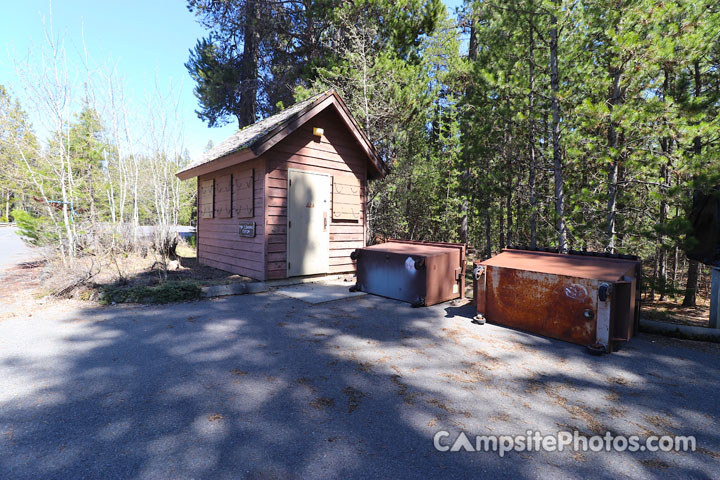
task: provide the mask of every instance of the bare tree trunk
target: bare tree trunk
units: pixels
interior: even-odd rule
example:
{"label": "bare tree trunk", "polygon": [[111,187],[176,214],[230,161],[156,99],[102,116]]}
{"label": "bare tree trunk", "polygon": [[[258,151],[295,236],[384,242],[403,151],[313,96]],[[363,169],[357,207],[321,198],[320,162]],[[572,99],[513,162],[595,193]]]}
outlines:
{"label": "bare tree trunk", "polygon": [[512,180],[510,179],[508,183],[508,188],[506,200],[507,228],[507,233],[506,237],[507,245],[513,245],[513,228],[512,205],[512,188],[513,190]]}
{"label": "bare tree trunk", "polygon": [[469,205],[469,201],[466,194],[465,198],[462,200],[460,212],[461,212],[460,227],[460,239],[461,243],[468,244],[469,240],[468,215]]}
{"label": "bare tree trunk", "polygon": [[653,281],[650,288],[649,297],[650,301],[655,299],[655,294],[657,282],[658,262],[657,248],[656,253],[654,257],[653,267],[653,271],[652,275]]}
{"label": "bare tree trunk", "polygon": [[474,7],[475,3],[471,3],[471,13],[469,39],[468,51],[468,55],[469,59],[474,61],[477,57],[478,44],[477,39],[477,33]]}
{"label": "bare tree trunk", "polygon": [[[659,252],[658,267],[660,301],[664,301],[666,298],[667,282],[667,250],[665,244],[665,236],[660,233],[658,240],[658,246]],[[660,208],[660,224],[664,226],[666,224],[669,213],[669,206],[667,200],[667,190],[669,186],[669,175],[670,165],[664,165],[662,174],[664,185],[662,191],[662,196]]]}
{"label": "bare tree trunk", "polygon": [[[460,241],[467,245],[469,241],[469,191],[470,171],[469,166],[465,171],[462,182],[463,188],[463,198],[460,210]],[[469,47],[468,52],[468,58],[472,61],[476,60],[477,56],[477,34],[475,24],[474,10],[471,10]],[[465,148],[463,154],[465,165],[470,166],[469,152]],[[468,89],[468,95],[472,94],[472,85]]]}
{"label": "bare tree trunk", "polygon": [[[501,240],[501,249],[512,243],[512,230],[513,226],[512,211],[513,168],[512,153],[512,134],[508,133],[506,137],[504,153],[505,153],[506,181],[506,212],[507,228],[504,242]],[[507,102],[508,111],[510,111],[510,103],[508,97]],[[507,131],[510,132],[509,125]]]}
{"label": "bare tree trunk", "polygon": [[[690,259],[689,262],[685,295],[682,306],[696,306],[697,300],[698,281],[699,265],[698,261]],[[699,62],[695,60],[694,67],[694,98],[698,98],[701,94],[702,84]],[[702,144],[700,136],[693,139],[693,151],[694,155],[699,156],[702,151]]]}
{"label": "bare tree trunk", "polygon": [[239,129],[255,123],[257,107],[258,73],[259,43],[259,34],[256,23],[258,15],[257,0],[247,0],[246,5],[245,23],[243,34],[243,52],[240,67],[240,79],[242,87],[241,99],[237,115]]}
{"label": "bare tree trunk", "polygon": [[[610,252],[614,252],[616,247],[616,219],[618,179],[619,161],[616,155],[610,164],[608,174],[608,207],[607,230],[607,238],[606,249]],[[618,67],[611,70],[612,80],[612,86],[609,102],[610,114],[620,101],[621,91],[620,87],[621,71]],[[608,147],[611,149],[617,149],[618,145],[618,135],[615,123],[611,118],[609,123],[608,134]]]}
{"label": "bare tree trunk", "polygon": [[498,203],[499,203],[499,246],[500,250],[506,246],[505,225],[505,219],[504,204],[501,198]]}
{"label": "bare tree trunk", "polygon": [[[670,186],[670,171],[672,167],[671,153],[672,147],[672,138],[663,138],[661,141],[661,147],[666,157],[666,162],[662,164],[661,169],[662,185],[660,189],[661,196],[659,218],[661,227],[665,226],[669,213],[669,205],[667,199],[667,193]],[[658,287],[660,296],[658,300],[662,301],[666,300],[667,282],[667,250],[665,244],[665,238],[664,234],[660,233],[657,240],[658,270]],[[670,76],[667,69],[664,74],[663,91],[663,101],[665,101],[667,93],[670,87]]]}
{"label": "bare tree trunk", "polygon": [[672,272],[672,286],[673,298],[676,295],[677,283],[678,261],[679,259],[679,250],[678,246],[675,246],[674,249],[673,274]]}
{"label": "bare tree trunk", "polygon": [[550,42],[551,97],[552,121],[552,136],[555,192],[555,212],[557,219],[557,233],[558,247],[559,251],[565,253],[567,250],[567,236],[564,212],[564,181],[562,167],[562,152],[560,142],[560,109],[558,101],[559,86],[558,69],[558,36],[557,17],[553,14],[550,18],[551,23]]}
{"label": "bare tree trunk", "polygon": [[699,261],[690,259],[688,267],[687,280],[684,299],[682,305],[686,307],[694,307],[697,303],[697,297],[699,274]]}
{"label": "bare tree trunk", "polygon": [[529,28],[529,84],[528,107],[528,120],[529,118],[528,131],[529,161],[529,176],[528,180],[530,208],[530,217],[529,221],[530,231],[530,245],[532,249],[536,248],[537,212],[537,205],[535,181],[536,181],[536,162],[535,139],[535,119],[534,115],[535,79],[534,51],[535,47],[534,40],[534,7],[531,0],[530,5]]}
{"label": "bare tree trunk", "polygon": [[488,204],[485,210],[485,232],[486,254],[486,258],[490,258],[492,254],[492,248],[491,225],[490,208]]}

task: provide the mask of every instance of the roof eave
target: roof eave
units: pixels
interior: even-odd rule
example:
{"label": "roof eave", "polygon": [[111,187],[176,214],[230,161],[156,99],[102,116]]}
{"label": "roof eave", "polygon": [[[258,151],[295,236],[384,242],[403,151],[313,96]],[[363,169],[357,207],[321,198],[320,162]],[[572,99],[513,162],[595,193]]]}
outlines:
{"label": "roof eave", "polygon": [[368,175],[369,178],[384,178],[389,172],[387,165],[382,161],[374,147],[341,98],[334,89],[327,91],[306,107],[286,119],[271,130],[250,144],[234,151],[195,167],[177,172],[176,176],[182,181],[225,168],[256,158],[281,141],[306,122],[310,118],[303,120],[307,116],[312,117],[332,104],[346,123],[360,146],[365,152],[376,175]]}
{"label": "roof eave", "polygon": [[176,177],[183,181],[202,175],[233,166],[253,159],[257,157],[251,149],[247,148],[243,148],[238,150],[230,152],[223,156],[195,167],[177,172]]}

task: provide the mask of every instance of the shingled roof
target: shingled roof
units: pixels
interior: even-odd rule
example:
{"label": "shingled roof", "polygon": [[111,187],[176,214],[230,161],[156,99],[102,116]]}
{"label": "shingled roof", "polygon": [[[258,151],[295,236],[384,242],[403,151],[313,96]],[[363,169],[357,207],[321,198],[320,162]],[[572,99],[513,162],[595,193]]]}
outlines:
{"label": "shingled roof", "polygon": [[[386,176],[387,168],[377,154],[373,146],[352,116],[344,102],[333,88],[323,93],[315,95],[305,100],[291,106],[274,115],[270,116],[240,130],[179,171],[176,175],[183,180],[193,177],[206,172],[199,172],[201,166],[205,171],[213,163],[234,153],[247,151],[237,163],[259,157],[265,151],[328,106],[334,105],[360,145],[365,151],[378,176]],[[223,164],[217,168],[224,168],[229,165]]]}

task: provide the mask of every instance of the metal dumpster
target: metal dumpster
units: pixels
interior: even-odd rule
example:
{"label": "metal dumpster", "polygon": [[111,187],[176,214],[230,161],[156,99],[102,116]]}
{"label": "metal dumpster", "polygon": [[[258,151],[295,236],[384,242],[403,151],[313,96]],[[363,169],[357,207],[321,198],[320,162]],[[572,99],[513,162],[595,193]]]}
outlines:
{"label": "metal dumpster", "polygon": [[351,258],[357,262],[357,283],[353,289],[411,303],[415,306],[428,306],[464,296],[465,282],[465,248],[463,244],[432,242],[422,242],[398,240],[392,239],[385,243],[357,249],[351,253]]}
{"label": "metal dumpster", "polygon": [[595,353],[610,352],[617,348],[619,342],[629,340],[637,331],[639,319],[641,264],[637,257],[580,252],[568,254],[523,250],[507,249],[487,260],[474,262],[474,293],[479,319],[586,346]]}

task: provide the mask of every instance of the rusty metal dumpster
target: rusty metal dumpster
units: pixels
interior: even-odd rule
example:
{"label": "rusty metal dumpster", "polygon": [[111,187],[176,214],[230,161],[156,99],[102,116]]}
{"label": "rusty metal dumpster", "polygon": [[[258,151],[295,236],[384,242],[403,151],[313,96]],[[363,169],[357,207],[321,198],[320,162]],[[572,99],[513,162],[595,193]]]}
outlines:
{"label": "rusty metal dumpster", "polygon": [[385,243],[357,249],[351,254],[351,258],[357,262],[357,283],[354,289],[411,303],[415,306],[428,306],[464,296],[465,282],[465,246],[461,244],[434,242],[421,242],[398,240],[390,240]]}
{"label": "rusty metal dumpster", "polygon": [[639,320],[641,263],[636,257],[577,252],[573,254],[507,249],[488,260],[474,262],[474,293],[478,315],[490,322],[586,346],[594,352],[611,352],[623,341],[628,340],[636,333]]}

